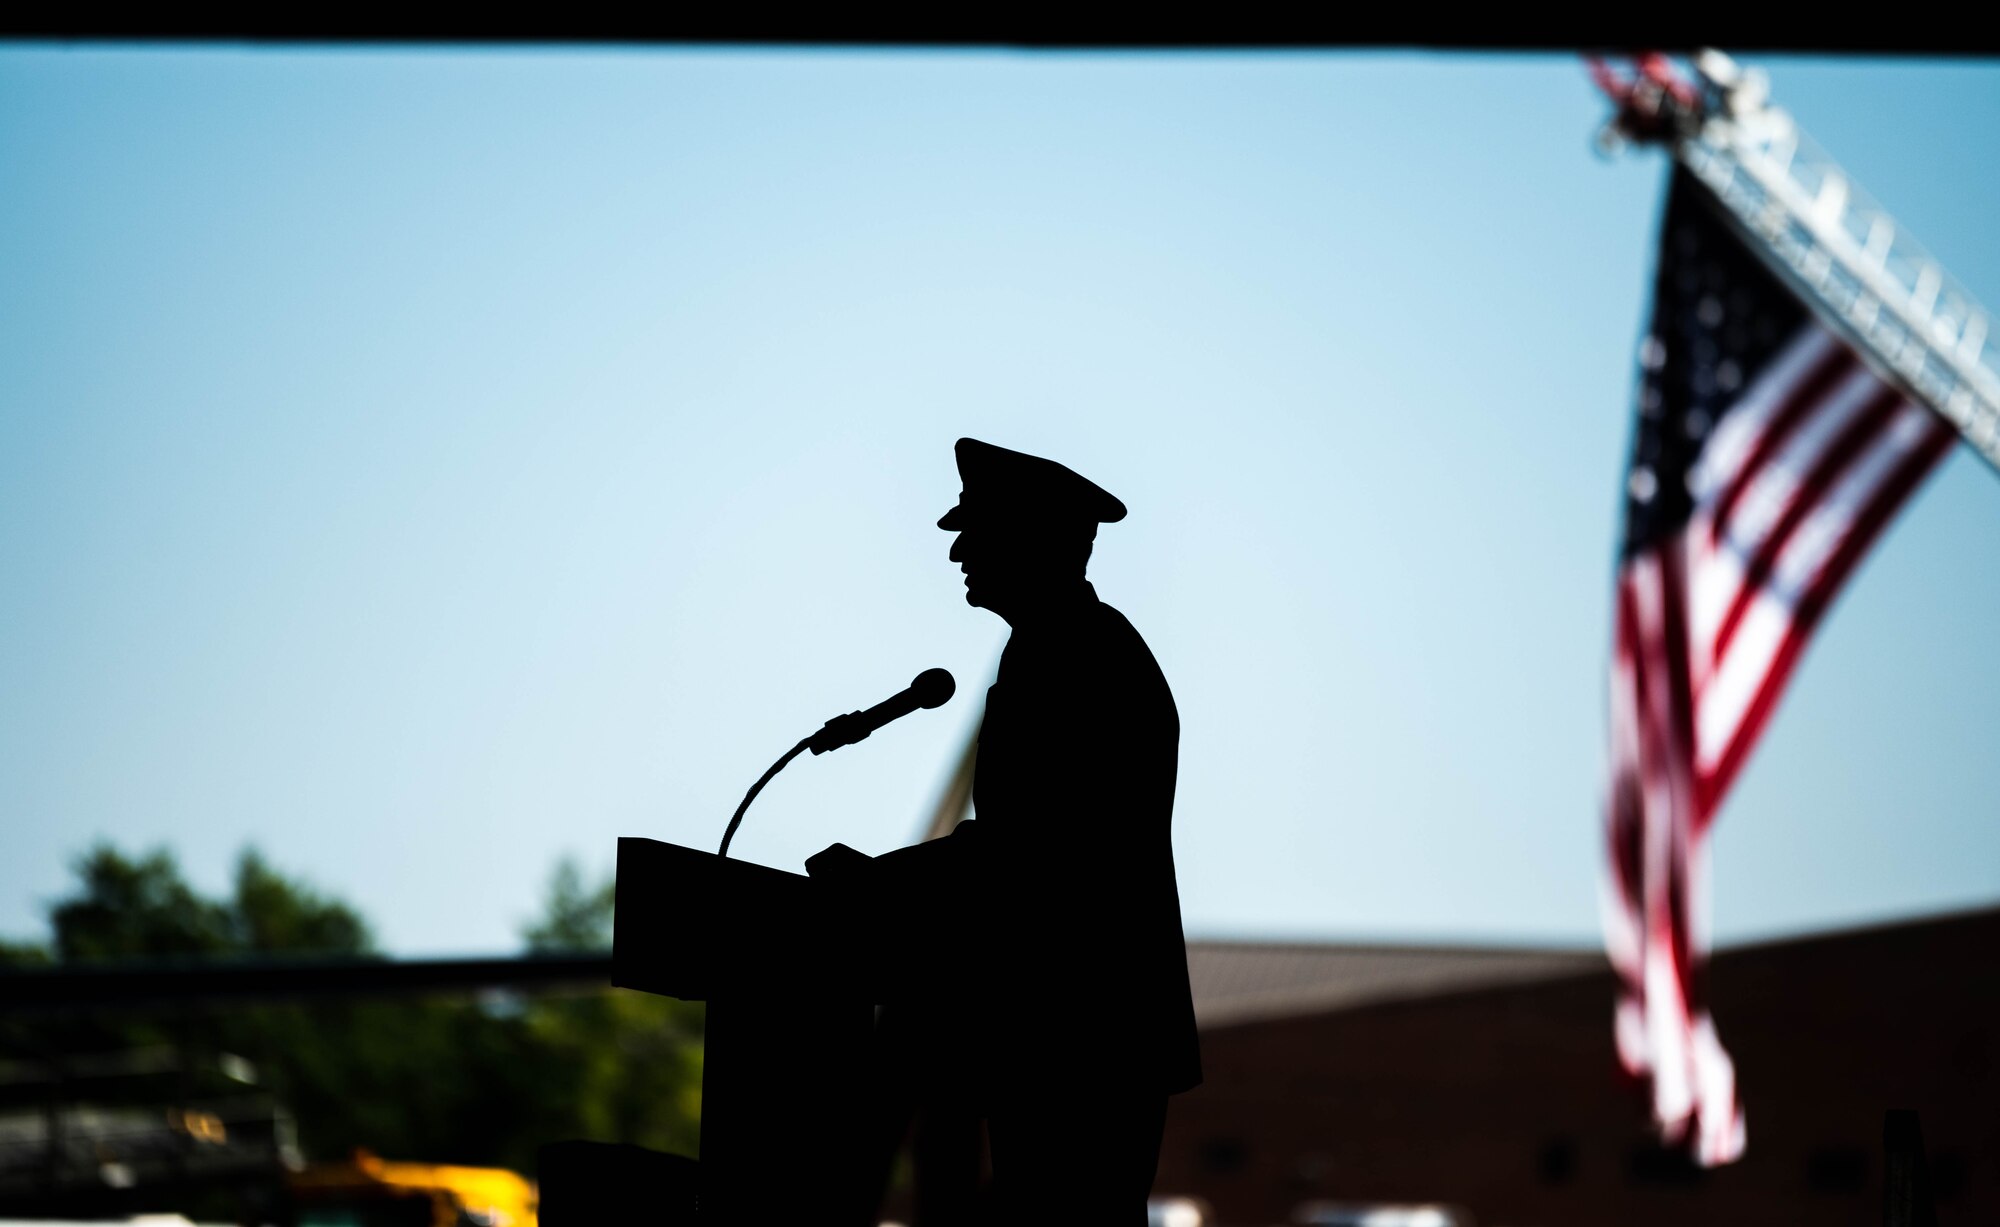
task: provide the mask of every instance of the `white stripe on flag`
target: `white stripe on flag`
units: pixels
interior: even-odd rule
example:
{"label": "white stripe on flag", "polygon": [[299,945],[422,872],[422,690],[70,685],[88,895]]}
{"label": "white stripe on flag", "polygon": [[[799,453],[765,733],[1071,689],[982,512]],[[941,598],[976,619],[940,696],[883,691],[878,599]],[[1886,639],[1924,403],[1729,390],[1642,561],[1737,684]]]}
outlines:
{"label": "white stripe on flag", "polygon": [[1931,435],[1933,416],[1926,408],[1904,402],[1884,429],[1794,531],[1775,565],[1769,584],[1778,593],[1796,605],[1822,573],[1827,561],[1882,493],[1883,488],[1910,455]]}
{"label": "white stripe on flag", "polygon": [[1701,451],[1702,455],[1690,475],[1690,492],[1699,503],[1718,495],[1733,474],[1737,472],[1763,436],[1769,424],[1800,382],[1833,352],[1842,348],[1832,335],[1817,326],[1807,325],[1779,351],[1745,392],[1728,410]]}
{"label": "white stripe on flag", "polygon": [[1728,562],[1740,571],[1756,555],[1798,495],[1802,484],[1843,430],[1885,390],[1882,382],[1866,369],[1856,369],[1838,382],[1825,398],[1815,405],[1750,479],[1727,524],[1718,562]]}
{"label": "white stripe on flag", "polygon": [[1704,1165],[1711,1166],[1734,1162],[1744,1154],[1746,1139],[1745,1118],[1737,1103],[1733,1063],[1719,1041],[1711,1016],[1704,1010],[1695,1021],[1692,1042],[1695,1071],[1704,1108],[1698,1123],[1697,1156]]}
{"label": "white stripe on flag", "polygon": [[1705,775],[1718,767],[1791,628],[1793,609],[1791,603],[1769,589],[1759,589],[1737,626],[1723,661],[1696,699],[1696,760],[1698,769]]}
{"label": "white stripe on flag", "polygon": [[[1930,411],[1906,402],[1869,442],[1793,531],[1780,553],[1768,582],[1758,589],[1735,631],[1724,657],[1696,691],[1697,766],[1704,774],[1718,768],[1740,731],[1741,723],[1790,633],[1798,605],[1811,592],[1833,553],[1876,499],[1904,461],[1930,435]],[[1711,568],[1730,576],[1715,582],[1741,584],[1740,558],[1727,552],[1708,563]]]}

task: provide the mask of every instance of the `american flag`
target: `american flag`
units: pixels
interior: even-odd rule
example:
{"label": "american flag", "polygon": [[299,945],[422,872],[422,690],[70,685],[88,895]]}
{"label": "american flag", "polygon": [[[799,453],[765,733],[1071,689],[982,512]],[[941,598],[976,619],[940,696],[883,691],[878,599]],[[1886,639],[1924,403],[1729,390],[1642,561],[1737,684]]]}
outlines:
{"label": "american flag", "polygon": [[1617,573],[1610,713],[1606,942],[1620,984],[1614,1029],[1621,1064],[1648,1085],[1660,1134],[1706,1166],[1731,1162],[1744,1150],[1745,1129],[1732,1062],[1720,1043],[1705,1000],[1707,834],[1720,804],[1769,719],[1792,669],[1838,589],[1897,509],[1952,446],[1951,426],[1874,372],[1758,260],[1704,186],[1677,166],[1667,199],[1650,329],[1641,346],[1638,421],[1626,486],[1625,530]]}

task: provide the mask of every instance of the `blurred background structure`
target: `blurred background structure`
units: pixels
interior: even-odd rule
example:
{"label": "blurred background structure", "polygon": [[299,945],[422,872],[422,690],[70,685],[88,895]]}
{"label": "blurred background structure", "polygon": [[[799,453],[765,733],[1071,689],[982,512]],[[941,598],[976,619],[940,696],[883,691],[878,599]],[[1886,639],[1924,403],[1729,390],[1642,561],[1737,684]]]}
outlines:
{"label": "blurred background structure", "polygon": [[[1880,1221],[1883,1109],[1921,1107],[1941,1214],[1977,1222],[2000,1208],[1991,1063],[2000,1003],[1991,954],[2000,842],[1980,772],[2000,715],[1992,474],[1960,453],[1918,494],[1833,613],[1717,831],[1715,990],[1758,1134],[1742,1164],[1702,1173],[1649,1141],[1640,1102],[1616,1083],[1597,919],[1606,603],[1663,161],[1596,162],[1587,152],[1602,106],[1569,56],[77,48],[0,46],[0,935],[21,978],[0,983],[0,1214],[166,1211],[224,1219],[495,1213],[542,1140],[586,1136],[690,1153],[699,1109],[699,1008],[599,989],[612,840],[637,833],[711,847],[744,785],[784,744],[937,664],[979,692],[1001,628],[964,606],[934,520],[955,494],[949,442],[964,433],[1060,458],[1120,492],[1133,516],[1100,537],[1092,577],[1147,635],[1175,688],[1185,727],[1176,841],[1210,1080],[1174,1106],[1159,1187],[1245,1225],[1396,1202],[1483,1223]],[[1788,108],[1973,290],[2000,295],[2000,187],[1975,159],[2000,102],[2000,69],[1988,63],[1785,59],[1766,64]],[[835,838],[874,853],[907,841],[936,802],[977,709],[965,701],[786,774],[760,801],[736,854],[790,868]],[[343,995],[82,1000],[92,967],[273,976],[313,961],[352,977]],[[802,589],[849,595],[803,610]]]}
{"label": "blurred background structure", "polygon": [[[102,845],[77,861],[75,889],[52,908],[49,943],[12,945],[6,956],[17,972],[0,1003],[0,1041],[8,1049],[0,1089],[0,1213],[182,1211],[283,1222],[301,1197],[326,1203],[316,1221],[351,1222],[355,1186],[383,1183],[372,1154],[533,1173],[536,1146],[559,1137],[605,1137],[692,1154],[699,1120],[701,1007],[606,989],[611,910],[608,885],[588,884],[570,861],[553,870],[541,916],[525,930],[522,958],[400,965],[382,958],[359,914],[244,853],[229,897],[207,899],[188,886],[168,853],[133,857]],[[424,1192],[389,1199],[428,1205],[435,1181]],[[470,1192],[496,1197],[483,1179]]]}

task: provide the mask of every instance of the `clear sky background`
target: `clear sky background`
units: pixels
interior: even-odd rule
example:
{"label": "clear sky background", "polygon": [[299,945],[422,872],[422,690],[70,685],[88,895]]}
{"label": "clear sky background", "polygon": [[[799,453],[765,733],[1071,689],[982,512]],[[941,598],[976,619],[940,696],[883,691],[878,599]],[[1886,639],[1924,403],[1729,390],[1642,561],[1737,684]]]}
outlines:
{"label": "clear sky background", "polygon": [[[913,839],[976,715],[1005,627],[966,605],[936,519],[957,494],[950,444],[963,434],[1060,459],[1125,498],[1131,518],[1101,532],[1092,578],[1146,635],[1175,689],[1185,723],[1175,841],[1191,934],[1591,944],[1595,940],[1608,586],[1664,157],[1598,161],[1587,144],[1603,108],[1570,56],[99,49],[0,48],[0,933],[28,937],[90,840],[174,847],[198,884],[219,890],[246,843],[359,905],[400,954],[508,951],[562,853],[607,870],[621,834],[713,846],[743,789],[797,737],[941,664],[960,678],[960,699],[780,775],[748,817],[738,854],[788,868],[834,839],[877,852]],[[1993,741],[2000,724],[2000,479],[1961,448],[1885,537],[1827,623],[1717,827],[1713,921],[1725,942],[1989,903],[2000,897]],[[1963,62],[1774,59],[1774,95],[1978,295],[2000,304],[2000,66]]]}

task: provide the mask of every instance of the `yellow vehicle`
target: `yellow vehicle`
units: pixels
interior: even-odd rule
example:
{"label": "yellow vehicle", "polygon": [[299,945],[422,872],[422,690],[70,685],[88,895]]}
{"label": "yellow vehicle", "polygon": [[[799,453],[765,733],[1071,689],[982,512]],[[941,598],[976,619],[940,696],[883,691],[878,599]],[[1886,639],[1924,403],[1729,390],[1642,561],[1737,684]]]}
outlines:
{"label": "yellow vehicle", "polygon": [[365,1150],[357,1150],[350,1162],[310,1164],[287,1181],[297,1212],[296,1227],[537,1227],[537,1192],[534,1183],[511,1170],[382,1160]]}

